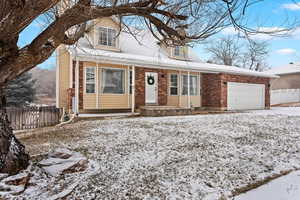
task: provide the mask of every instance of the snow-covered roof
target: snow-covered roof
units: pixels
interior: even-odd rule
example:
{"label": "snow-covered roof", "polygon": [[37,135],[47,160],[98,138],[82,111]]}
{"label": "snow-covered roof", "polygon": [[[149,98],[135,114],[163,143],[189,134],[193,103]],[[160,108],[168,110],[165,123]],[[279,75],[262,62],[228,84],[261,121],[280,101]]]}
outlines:
{"label": "snow-covered roof", "polygon": [[296,63],[293,63],[279,67],[277,67],[267,71],[264,72],[266,73],[272,74],[274,75],[291,74],[296,73],[300,73],[300,62]]}
{"label": "snow-covered roof", "polygon": [[190,70],[211,73],[225,73],[245,75],[274,78],[278,76],[267,73],[254,71],[233,66],[229,66],[213,64],[202,62],[195,52],[190,47],[188,50],[187,60],[179,60],[170,58],[166,49],[161,47],[152,34],[148,31],[142,31],[134,38],[130,33],[121,32],[119,36],[119,45],[120,51],[111,51],[98,49],[94,48],[87,38],[82,38],[77,45],[67,47],[70,53],[79,60],[86,61],[108,62],[118,64],[134,65],[138,67],[146,67],[181,70]]}

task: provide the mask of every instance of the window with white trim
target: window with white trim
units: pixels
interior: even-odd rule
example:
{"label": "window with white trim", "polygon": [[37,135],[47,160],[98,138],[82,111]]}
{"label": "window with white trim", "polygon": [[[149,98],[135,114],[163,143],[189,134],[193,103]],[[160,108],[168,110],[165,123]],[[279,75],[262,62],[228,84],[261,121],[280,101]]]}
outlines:
{"label": "window with white trim", "polygon": [[88,67],[86,68],[85,69],[85,92],[88,93],[92,94],[95,93],[95,67]]}
{"label": "window with white trim", "polygon": [[178,57],[184,57],[184,53],[185,55],[184,51],[184,47],[182,46],[175,46],[173,49],[173,56]]}
{"label": "window with white trim", "polygon": [[178,75],[176,74],[170,74],[170,84],[169,88],[170,86],[169,92],[170,90],[170,95],[178,95]]}
{"label": "window with white trim", "polygon": [[133,78],[132,74],[133,76],[132,71],[133,70],[130,70],[129,73],[129,94],[132,94]]}
{"label": "window with white trim", "polygon": [[107,46],[116,47],[116,30],[111,28],[101,27],[99,27],[99,40],[98,44],[101,45]]}
{"label": "window with white trim", "polygon": [[102,72],[102,79],[101,77],[102,83],[102,93],[113,94],[124,94],[125,90],[125,80],[124,76],[125,74],[123,69],[103,69]]}
{"label": "window with white trim", "polygon": [[[190,95],[192,96],[196,96],[198,95],[199,87],[199,79],[197,75],[190,75]],[[182,75],[182,95],[188,95],[188,75]]]}

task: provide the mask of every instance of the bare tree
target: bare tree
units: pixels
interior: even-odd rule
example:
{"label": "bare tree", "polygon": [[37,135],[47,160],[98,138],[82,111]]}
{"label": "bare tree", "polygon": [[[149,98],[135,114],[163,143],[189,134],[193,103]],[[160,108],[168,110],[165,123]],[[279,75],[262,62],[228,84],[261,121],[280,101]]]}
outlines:
{"label": "bare tree", "polygon": [[235,66],[252,70],[258,71],[262,71],[268,67],[266,60],[268,55],[268,43],[264,41],[255,41],[248,38],[241,38],[237,35],[232,36],[223,37],[210,42],[204,49],[211,55],[210,62],[224,65]]}
{"label": "bare tree", "polygon": [[208,44],[205,48],[206,51],[211,54],[211,62],[213,62],[219,64],[232,66],[233,65],[237,65],[240,59],[240,56],[242,48],[241,44],[239,42],[237,37],[233,36],[229,36],[227,37],[223,37],[219,39],[214,42],[212,41],[208,43]]}
{"label": "bare tree", "polygon": [[[0,0],[0,88],[3,88],[8,81],[31,69],[37,65],[45,61],[55,50],[60,44],[72,45],[76,43],[78,39],[84,36],[89,30],[89,25],[88,21],[98,18],[116,16],[124,25],[139,24],[144,28],[148,28],[158,39],[167,44],[183,44],[187,42],[194,42],[205,39],[210,36],[218,32],[223,28],[230,25],[251,32],[252,30],[240,24],[238,20],[242,20],[247,7],[257,1],[253,0],[246,1],[242,0],[132,0]],[[28,156],[25,152],[24,148],[14,136],[6,115],[5,106],[5,96],[2,89],[0,89],[0,108],[2,111],[0,115],[0,172],[15,173],[24,168],[28,165]],[[48,22],[40,34],[35,37],[32,42],[24,46],[18,46],[18,40],[22,31],[43,15]]]}
{"label": "bare tree", "polygon": [[260,41],[257,41],[249,40],[245,52],[243,53],[241,61],[242,61],[241,66],[248,69],[258,71],[262,71],[268,67],[266,60],[269,52],[268,51],[268,43],[264,41],[258,42]]}

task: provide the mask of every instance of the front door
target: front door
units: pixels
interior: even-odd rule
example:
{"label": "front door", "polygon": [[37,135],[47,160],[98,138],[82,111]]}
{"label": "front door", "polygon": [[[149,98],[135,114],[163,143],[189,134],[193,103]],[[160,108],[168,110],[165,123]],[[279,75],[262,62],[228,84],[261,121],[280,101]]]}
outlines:
{"label": "front door", "polygon": [[148,104],[156,104],[157,102],[157,96],[158,74],[155,72],[146,72],[145,75],[145,103]]}

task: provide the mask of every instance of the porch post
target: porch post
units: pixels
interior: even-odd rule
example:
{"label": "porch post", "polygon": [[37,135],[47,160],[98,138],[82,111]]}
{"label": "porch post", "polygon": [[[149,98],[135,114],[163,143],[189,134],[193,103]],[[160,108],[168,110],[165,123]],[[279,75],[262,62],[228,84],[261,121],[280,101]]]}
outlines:
{"label": "porch post", "polygon": [[134,113],[135,111],[135,66],[132,66],[132,91],[131,98],[132,96],[131,107],[131,112]]}
{"label": "porch post", "polygon": [[75,113],[76,115],[79,114],[79,62],[76,58],[75,74],[76,72],[75,77]]}
{"label": "porch post", "polygon": [[190,71],[188,71],[188,108],[191,108],[190,97]]}

